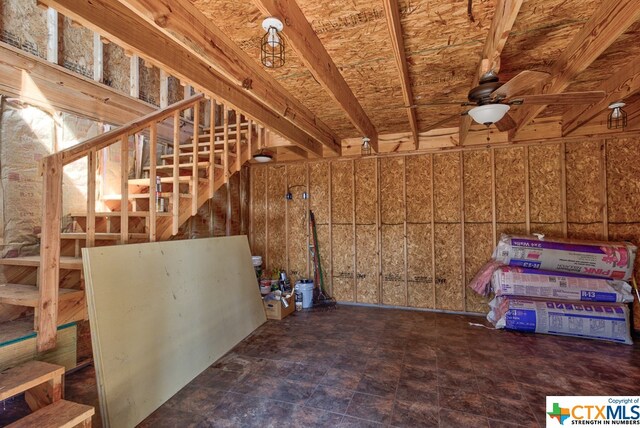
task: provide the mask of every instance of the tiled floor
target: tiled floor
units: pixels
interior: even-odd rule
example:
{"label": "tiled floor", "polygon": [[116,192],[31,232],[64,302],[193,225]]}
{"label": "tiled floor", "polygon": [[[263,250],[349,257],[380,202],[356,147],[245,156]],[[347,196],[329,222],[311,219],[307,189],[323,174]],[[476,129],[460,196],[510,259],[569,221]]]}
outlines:
{"label": "tiled floor", "polygon": [[[487,329],[468,324],[484,322],[482,318],[408,311],[341,306],[336,310],[327,312],[297,313],[280,322],[270,321],[195,379],[142,423],[143,427],[363,427],[386,426],[409,427],[488,427],[545,426],[545,395],[640,395],[640,347],[542,335],[527,335]],[[96,396],[92,370],[84,370],[67,378],[67,398],[93,404]]]}

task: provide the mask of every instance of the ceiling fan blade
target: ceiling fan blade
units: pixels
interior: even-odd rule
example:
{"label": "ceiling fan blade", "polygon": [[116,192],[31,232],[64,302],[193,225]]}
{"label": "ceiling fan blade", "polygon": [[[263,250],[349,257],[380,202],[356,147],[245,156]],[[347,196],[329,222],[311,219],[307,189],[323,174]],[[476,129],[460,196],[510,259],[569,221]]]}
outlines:
{"label": "ceiling fan blade", "polygon": [[545,105],[556,104],[561,105],[586,104],[595,103],[601,101],[607,94],[603,91],[587,91],[583,92],[570,92],[555,94],[547,94],[525,95],[520,96],[509,99],[506,101],[516,104],[536,104]]}
{"label": "ceiling fan blade", "polygon": [[550,75],[549,73],[526,70],[521,72],[497,89],[490,95],[494,99],[509,98],[526,91],[534,87],[543,80],[547,79]]}
{"label": "ceiling fan blade", "polygon": [[495,125],[500,132],[504,132],[514,128],[518,125],[516,123],[514,120],[508,112],[507,112],[503,118],[497,122],[496,121]]}

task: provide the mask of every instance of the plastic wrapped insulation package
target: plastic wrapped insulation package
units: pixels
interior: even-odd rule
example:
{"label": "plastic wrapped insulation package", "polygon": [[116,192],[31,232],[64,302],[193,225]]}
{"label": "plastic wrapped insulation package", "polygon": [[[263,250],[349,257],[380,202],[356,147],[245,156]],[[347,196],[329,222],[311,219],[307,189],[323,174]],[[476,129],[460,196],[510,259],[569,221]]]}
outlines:
{"label": "plastic wrapped insulation package", "polygon": [[591,303],[573,303],[549,300],[544,300],[516,297],[496,297],[490,304],[491,310],[486,318],[498,329],[506,329],[524,332],[539,333],[603,340],[627,344],[633,344],[630,334],[629,325],[629,311],[627,305],[623,304]]}
{"label": "plastic wrapped insulation package", "polygon": [[490,287],[493,274],[499,268],[504,266],[504,264],[495,260],[491,260],[482,266],[468,285],[471,288],[477,293],[484,296],[488,296],[492,288]]}
{"label": "plastic wrapped insulation package", "polygon": [[502,235],[493,255],[494,260],[512,266],[541,270],[572,273],[623,280],[631,279],[636,254],[638,248],[629,242],[605,242],[574,240],[553,238],[549,239],[532,236],[518,236]]}
{"label": "plastic wrapped insulation package", "polygon": [[496,296],[505,296],[503,295],[543,298],[581,302],[595,302],[628,303],[633,301],[632,286],[625,281],[593,277],[576,274],[552,272],[532,269],[507,266],[497,267],[493,274],[491,282],[492,289]]}

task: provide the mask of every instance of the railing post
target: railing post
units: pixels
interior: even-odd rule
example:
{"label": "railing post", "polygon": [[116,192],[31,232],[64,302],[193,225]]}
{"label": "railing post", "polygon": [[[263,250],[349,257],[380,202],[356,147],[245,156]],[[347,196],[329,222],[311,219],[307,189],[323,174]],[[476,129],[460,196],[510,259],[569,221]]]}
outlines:
{"label": "railing post", "polygon": [[157,125],[155,121],[150,124],[149,159],[150,159],[149,196],[149,238],[150,242],[155,242],[157,237],[157,198],[158,196],[156,188],[157,172],[156,168],[157,164]]}
{"label": "railing post", "polygon": [[39,271],[39,295],[36,324],[38,332],[36,343],[39,352],[55,348],[56,343],[58,304],[59,271],[61,226],[62,196],[62,184],[63,162],[60,154],[55,154],[44,158],[43,165],[42,225],[40,252],[41,261]]}
{"label": "railing post", "polygon": [[180,183],[179,178],[180,144],[180,111],[175,111],[173,117],[173,146],[174,150],[173,155],[173,179],[172,208],[172,235],[178,234],[179,230],[180,201],[179,188]]}
{"label": "railing post", "polygon": [[193,152],[191,197],[191,215],[194,216],[197,214],[198,206],[198,191],[199,179],[198,175],[199,153],[199,133],[200,111],[199,101],[193,104],[193,116],[194,120],[193,129],[193,135],[192,148]]}
{"label": "railing post", "polygon": [[216,102],[213,97],[210,102],[211,103],[210,112],[210,121],[209,129],[210,127],[209,140],[210,149],[209,154],[209,170],[208,174],[209,180],[209,198],[213,198],[215,193],[214,189],[215,183],[215,141],[216,125],[215,118]]}
{"label": "railing post", "polygon": [[252,156],[253,130],[253,123],[251,119],[248,119],[248,125],[247,123],[248,128],[247,143],[247,152],[248,152],[246,160],[247,161],[251,160]]}
{"label": "railing post", "polygon": [[121,142],[121,202],[120,213],[121,211],[120,219],[121,225],[120,223],[121,244],[126,244],[128,241],[128,222],[129,218],[128,195],[128,181],[129,177],[128,164],[128,157],[129,135],[122,135]]}
{"label": "railing post", "polygon": [[240,171],[242,158],[241,160],[241,116],[240,112],[236,110],[236,147],[235,172]]}
{"label": "railing post", "polygon": [[91,149],[87,156],[87,174],[88,178],[87,189],[87,205],[86,228],[86,247],[91,247],[95,246],[95,236],[96,230],[95,226],[96,198],[96,181],[97,159],[97,153],[95,149]]}
{"label": "railing post", "polygon": [[224,143],[223,148],[223,156],[222,160],[223,166],[223,173],[224,183],[227,183],[229,179],[229,116],[229,112],[226,105],[224,106],[223,127]]}

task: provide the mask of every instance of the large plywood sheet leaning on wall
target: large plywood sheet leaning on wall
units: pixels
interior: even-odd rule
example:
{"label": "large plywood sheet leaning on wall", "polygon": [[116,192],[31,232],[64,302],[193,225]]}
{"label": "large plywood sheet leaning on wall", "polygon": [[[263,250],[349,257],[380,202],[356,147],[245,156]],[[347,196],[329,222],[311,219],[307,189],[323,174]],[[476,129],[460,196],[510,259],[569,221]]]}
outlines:
{"label": "large plywood sheet leaning on wall", "polygon": [[105,427],[124,427],[135,426],[194,378],[259,326],[267,320],[256,284],[246,236],[173,241],[82,249],[101,411]]}

